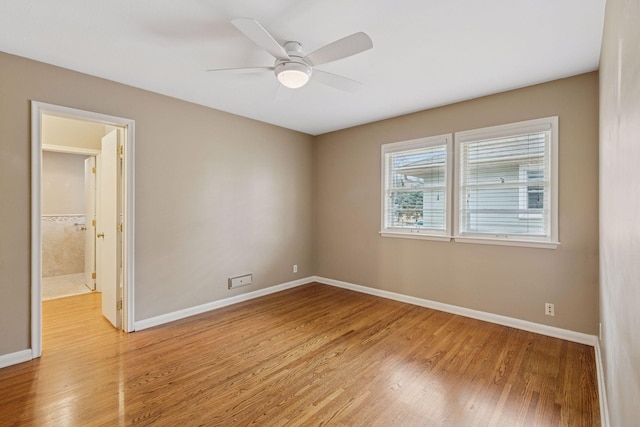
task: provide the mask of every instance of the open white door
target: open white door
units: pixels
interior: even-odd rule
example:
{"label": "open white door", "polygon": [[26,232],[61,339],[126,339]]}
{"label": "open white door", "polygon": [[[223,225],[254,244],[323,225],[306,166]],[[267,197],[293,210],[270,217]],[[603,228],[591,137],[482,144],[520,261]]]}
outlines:
{"label": "open white door", "polygon": [[119,227],[120,197],[119,190],[120,186],[121,166],[119,151],[119,134],[117,128],[102,138],[102,149],[97,169],[98,178],[97,193],[96,273],[97,287],[102,293],[102,313],[116,328],[121,329],[121,322],[120,267],[121,252],[120,248],[121,234]]}
{"label": "open white door", "polygon": [[95,156],[89,156],[85,161],[85,249],[84,253],[85,257],[85,283],[88,288],[92,290],[96,290],[96,286],[95,277],[96,273],[95,266],[95,237],[96,233],[95,222],[96,184],[95,174],[96,160]]}

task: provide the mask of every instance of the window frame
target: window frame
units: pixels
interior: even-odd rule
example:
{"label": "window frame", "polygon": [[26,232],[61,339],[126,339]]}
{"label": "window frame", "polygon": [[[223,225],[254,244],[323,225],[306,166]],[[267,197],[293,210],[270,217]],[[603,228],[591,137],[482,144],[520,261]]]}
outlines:
{"label": "window frame", "polygon": [[[453,203],[452,196],[453,174],[453,133],[439,135],[385,144],[381,145],[381,226],[379,234],[384,237],[390,237],[428,240],[443,241],[450,241],[452,238],[452,211]],[[445,184],[444,193],[446,198],[445,207],[445,229],[441,231],[419,227],[411,228],[387,227],[386,223],[387,184],[387,154],[395,153],[443,145],[446,147],[445,166]]]}
{"label": "window frame", "polygon": [[[454,205],[453,210],[454,233],[453,237],[456,242],[501,245],[520,246],[555,249],[560,243],[558,237],[558,116],[542,118],[458,132],[454,134],[454,159],[455,188],[453,192]],[[460,216],[461,212],[460,203],[462,198],[461,191],[461,145],[472,141],[513,136],[542,131],[550,131],[550,145],[549,149],[550,163],[549,196],[550,204],[549,211],[550,215],[549,236],[544,237],[509,234],[461,232]]]}

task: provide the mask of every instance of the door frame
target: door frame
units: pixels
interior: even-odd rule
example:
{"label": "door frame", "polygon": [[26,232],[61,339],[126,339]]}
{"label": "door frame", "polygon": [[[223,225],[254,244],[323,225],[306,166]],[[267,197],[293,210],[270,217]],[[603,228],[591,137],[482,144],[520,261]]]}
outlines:
{"label": "door frame", "polygon": [[[96,280],[93,274],[96,270],[96,227],[93,221],[96,220],[96,189],[96,175],[93,171],[96,167],[98,153],[94,155],[89,155],[84,161],[85,168],[84,172],[85,196],[85,227],[86,231],[84,241],[85,245],[84,252],[85,257],[84,270],[85,285],[93,291],[97,291]],[[43,151],[46,151],[46,145],[43,145]]]}
{"label": "door frame", "polygon": [[40,357],[42,352],[42,239],[41,233],[42,195],[42,114],[105,124],[124,128],[125,138],[123,142],[123,189],[124,193],[123,220],[123,296],[122,325],[125,332],[134,332],[134,228],[135,224],[134,193],[134,173],[135,169],[134,154],[135,121],[129,119],[31,100],[31,107],[31,344],[32,358]]}

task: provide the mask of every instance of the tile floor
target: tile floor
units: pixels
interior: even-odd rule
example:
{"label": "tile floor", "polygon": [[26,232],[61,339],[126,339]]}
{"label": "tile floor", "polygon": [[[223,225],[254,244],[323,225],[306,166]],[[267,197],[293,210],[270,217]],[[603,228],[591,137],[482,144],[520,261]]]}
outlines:
{"label": "tile floor", "polygon": [[84,273],[76,273],[78,274],[73,274],[49,277],[42,278],[42,299],[46,300],[93,292],[85,285]]}

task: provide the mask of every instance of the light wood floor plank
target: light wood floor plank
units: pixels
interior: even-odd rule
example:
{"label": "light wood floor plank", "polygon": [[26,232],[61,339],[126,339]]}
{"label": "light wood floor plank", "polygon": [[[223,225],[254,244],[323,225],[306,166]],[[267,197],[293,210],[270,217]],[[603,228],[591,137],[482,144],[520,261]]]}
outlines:
{"label": "light wood floor plank", "polygon": [[286,426],[326,425],[373,426],[596,426],[600,424],[594,354],[592,347],[323,285],[311,284],[128,335],[113,329],[100,314],[100,294],[91,294],[44,302],[43,356],[39,359],[0,370],[0,425],[153,425]]}

